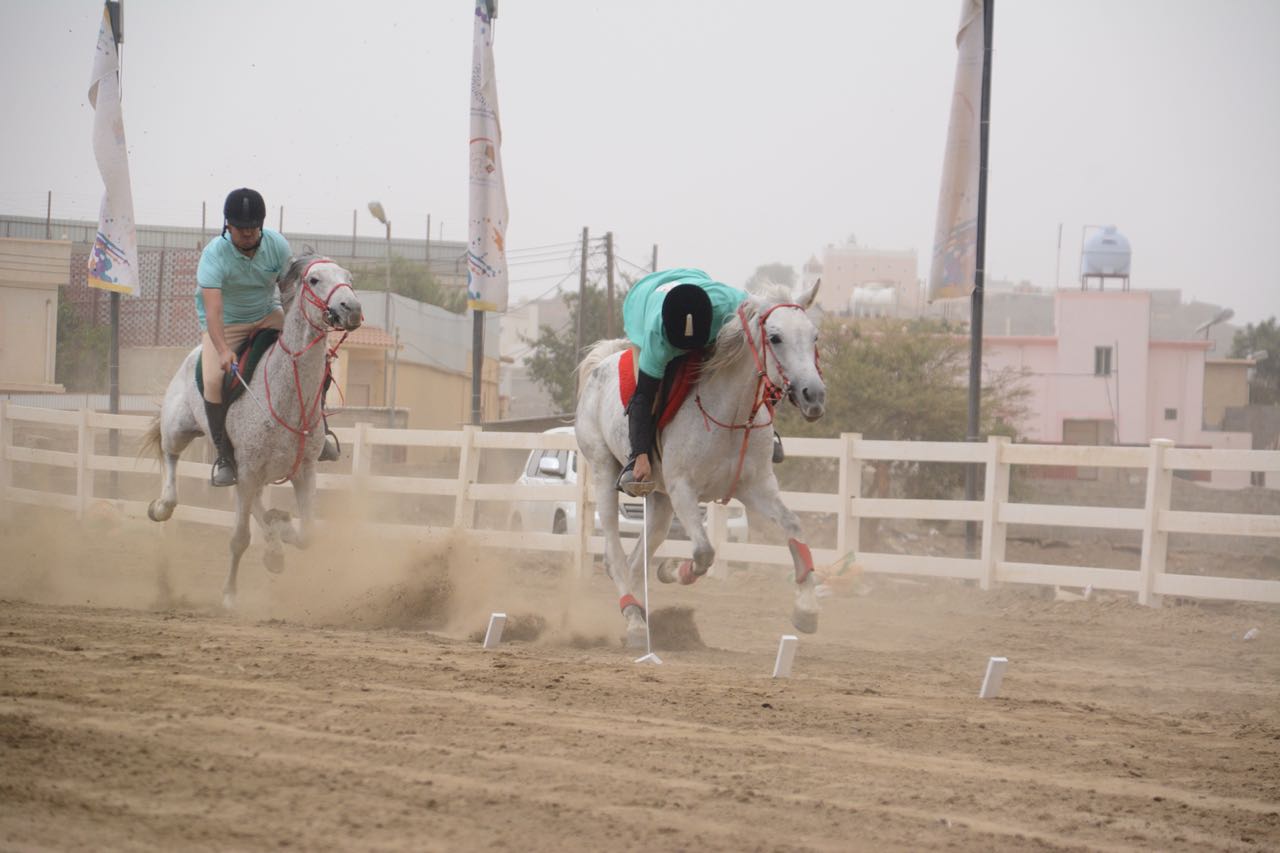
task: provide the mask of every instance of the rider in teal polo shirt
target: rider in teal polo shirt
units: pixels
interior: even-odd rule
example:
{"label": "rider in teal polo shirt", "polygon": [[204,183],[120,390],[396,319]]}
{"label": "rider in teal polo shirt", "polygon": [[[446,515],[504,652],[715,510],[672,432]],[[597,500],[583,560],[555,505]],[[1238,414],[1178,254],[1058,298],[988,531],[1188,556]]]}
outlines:
{"label": "rider in teal polo shirt", "polygon": [[[197,268],[196,310],[202,333],[202,381],[209,437],[218,452],[209,480],[213,486],[231,486],[237,482],[233,449],[225,430],[226,406],[222,399],[223,374],[230,370],[238,345],[263,328],[282,329],[284,317],[276,279],[288,268],[291,247],[279,232],[263,228],[267,208],[261,194],[247,187],[233,190],[225,199],[223,233],[204,247]],[[326,439],[320,460],[338,459],[336,439],[326,430]]]}
{"label": "rider in teal polo shirt", "polygon": [[[618,480],[618,489],[637,497],[652,490],[649,454],[654,440],[654,408],[660,385],[669,363],[690,351],[704,348],[713,343],[721,328],[748,296],[745,291],[712,279],[702,270],[682,268],[653,273],[636,282],[627,293],[623,306],[623,322],[625,335],[637,349],[637,384],[627,410],[631,455]],[[775,446],[775,461],[780,461],[781,446],[779,441]]]}

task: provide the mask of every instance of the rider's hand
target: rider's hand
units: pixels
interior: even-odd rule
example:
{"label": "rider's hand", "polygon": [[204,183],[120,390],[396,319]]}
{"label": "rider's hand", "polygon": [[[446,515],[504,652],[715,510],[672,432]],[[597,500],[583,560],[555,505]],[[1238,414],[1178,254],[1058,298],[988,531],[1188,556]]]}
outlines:
{"label": "rider's hand", "polygon": [[634,476],[637,481],[646,481],[650,479],[652,473],[648,455],[643,453],[636,456],[633,471]]}
{"label": "rider's hand", "polygon": [[218,354],[219,366],[222,372],[229,372],[234,362],[234,353],[229,349],[223,349]]}

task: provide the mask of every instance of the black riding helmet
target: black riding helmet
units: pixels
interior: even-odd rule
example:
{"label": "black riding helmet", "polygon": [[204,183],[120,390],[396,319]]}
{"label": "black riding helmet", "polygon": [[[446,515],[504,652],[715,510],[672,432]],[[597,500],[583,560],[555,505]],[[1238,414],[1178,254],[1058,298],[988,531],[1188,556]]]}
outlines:
{"label": "black riding helmet", "polygon": [[704,289],[696,284],[680,284],[668,291],[664,298],[662,310],[664,332],[669,343],[678,348],[688,350],[702,348],[711,341],[712,307],[710,298]]}
{"label": "black riding helmet", "polygon": [[266,216],[266,206],[262,195],[253,189],[245,188],[240,188],[232,191],[228,194],[224,204],[224,219],[227,224],[240,228],[249,229],[262,227]]}

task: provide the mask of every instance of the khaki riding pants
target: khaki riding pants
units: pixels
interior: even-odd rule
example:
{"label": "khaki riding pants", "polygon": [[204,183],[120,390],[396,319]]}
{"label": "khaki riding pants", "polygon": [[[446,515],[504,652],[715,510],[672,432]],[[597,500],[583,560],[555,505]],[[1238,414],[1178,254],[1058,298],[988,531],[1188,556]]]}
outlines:
{"label": "khaki riding pants", "polygon": [[[222,403],[222,391],[223,373],[220,367],[217,350],[209,334],[206,330],[202,335],[202,375],[204,387],[204,399],[212,403]],[[255,323],[223,325],[223,336],[228,348],[234,353],[237,347],[259,329],[270,328],[282,330],[284,317],[283,310],[276,309]]]}

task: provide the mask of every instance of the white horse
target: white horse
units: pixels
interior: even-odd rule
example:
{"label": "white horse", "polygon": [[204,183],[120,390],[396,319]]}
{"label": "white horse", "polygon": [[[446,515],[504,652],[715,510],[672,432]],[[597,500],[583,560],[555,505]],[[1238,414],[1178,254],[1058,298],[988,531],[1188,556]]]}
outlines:
{"label": "white horse", "polygon": [[[673,512],[693,540],[693,558],[673,572],[664,567],[657,575],[664,582],[692,583],[709,569],[716,555],[704,527],[698,502],[737,497],[747,508],[777,523],[787,534],[795,568],[795,598],[792,622],[805,633],[816,632],[818,609],[812,559],[796,516],[782,503],[771,459],[773,405],[786,396],[810,422],[824,414],[826,391],[816,363],[816,328],[806,314],[818,290],[818,283],[795,297],[786,288],[775,286],[748,297],[734,317],[724,324],[702,365],[697,383],[661,434],[651,472],[657,489],[649,496],[647,538],[650,559],[669,531]],[[623,552],[618,525],[616,480],[630,449],[627,418],[620,399],[619,360],[630,345],[625,339],[595,343],[580,366],[580,395],[576,416],[576,435],[580,450],[590,462],[606,546],[606,569],[618,588],[629,646],[645,646],[645,611],[635,596],[641,589],[645,560],[639,540],[628,558]]]}
{"label": "white horse", "polygon": [[[309,543],[315,487],[314,466],[323,445],[322,397],[327,371],[327,339],[330,329],[349,331],[359,328],[364,316],[347,270],[328,259],[311,254],[293,258],[278,282],[286,315],[280,337],[263,356],[243,395],[233,402],[227,413],[226,429],[235,451],[238,480],[235,490],[235,520],[230,545],[230,566],[223,590],[224,607],[234,608],[238,565],[250,541],[250,513],[267,534],[265,564],[271,572],[283,571],[282,540],[304,548]],[[195,437],[208,431],[203,397],[195,382],[196,362],[202,349],[197,346],[185,359],[168,386],[160,412],[143,440],[143,452],[153,450],[163,463],[162,495],[147,507],[150,519],[161,523],[171,517],[177,503],[176,468],[180,454]],[[295,530],[286,512],[264,510],[260,497],[267,483],[292,481],[301,525]]]}

